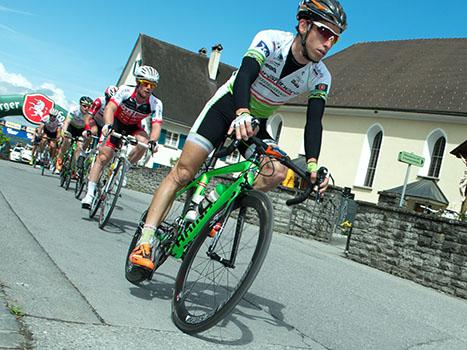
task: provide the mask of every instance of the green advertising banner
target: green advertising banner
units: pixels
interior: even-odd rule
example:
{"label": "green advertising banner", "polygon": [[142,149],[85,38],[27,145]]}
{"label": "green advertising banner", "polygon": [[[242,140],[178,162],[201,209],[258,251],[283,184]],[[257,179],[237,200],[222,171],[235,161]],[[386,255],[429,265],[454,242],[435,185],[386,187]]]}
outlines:
{"label": "green advertising banner", "polygon": [[39,124],[43,118],[47,116],[52,108],[59,110],[59,119],[63,122],[68,112],[63,108],[55,103],[54,101],[47,96],[39,93],[29,93],[31,94],[19,95],[0,95],[0,118],[8,116],[22,116],[31,123],[35,124]]}

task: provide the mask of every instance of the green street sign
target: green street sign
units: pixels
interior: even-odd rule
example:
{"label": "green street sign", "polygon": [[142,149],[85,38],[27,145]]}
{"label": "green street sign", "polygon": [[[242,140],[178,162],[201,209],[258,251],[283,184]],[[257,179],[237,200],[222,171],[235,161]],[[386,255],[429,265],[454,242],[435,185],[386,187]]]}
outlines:
{"label": "green street sign", "polygon": [[412,153],[401,151],[398,156],[398,161],[412,165],[419,166],[417,167],[421,167],[424,165],[424,161],[425,161],[424,157],[420,156],[417,155]]}

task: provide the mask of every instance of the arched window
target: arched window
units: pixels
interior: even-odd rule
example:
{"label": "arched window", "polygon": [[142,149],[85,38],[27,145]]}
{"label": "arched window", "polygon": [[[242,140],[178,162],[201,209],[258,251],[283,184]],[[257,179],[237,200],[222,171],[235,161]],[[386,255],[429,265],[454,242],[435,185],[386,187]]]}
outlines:
{"label": "arched window", "polygon": [[437,129],[432,131],[427,138],[425,143],[423,155],[425,159],[425,163],[423,167],[419,170],[419,175],[424,176],[428,176],[438,178],[440,174],[443,159],[447,141],[447,136],[445,132],[441,129]]}
{"label": "arched window", "polygon": [[382,127],[378,124],[373,124],[368,130],[366,137],[364,141],[362,152],[360,158],[357,174],[356,178],[355,185],[359,186],[372,187],[374,180],[378,161],[382,143],[384,133]]}
{"label": "arched window", "polygon": [[381,146],[382,138],[383,134],[380,130],[375,136],[371,145],[371,153],[366,175],[365,179],[364,186],[371,187],[372,187],[373,182],[376,170],[378,160]]}
{"label": "arched window", "polygon": [[274,140],[278,143],[281,135],[281,132],[283,124],[283,119],[281,115],[279,114],[275,114],[275,115],[268,119],[266,127],[267,132],[272,136]]}
{"label": "arched window", "polygon": [[433,150],[431,157],[430,167],[428,172],[428,176],[430,176],[438,178],[439,176],[440,171],[444,153],[446,142],[446,140],[444,136],[440,136],[434,145]]}

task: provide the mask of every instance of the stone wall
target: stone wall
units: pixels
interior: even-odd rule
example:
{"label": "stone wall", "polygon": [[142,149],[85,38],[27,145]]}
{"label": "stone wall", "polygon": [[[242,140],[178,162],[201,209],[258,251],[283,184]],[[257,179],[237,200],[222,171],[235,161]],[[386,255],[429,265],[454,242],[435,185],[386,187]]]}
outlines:
{"label": "stone wall", "polygon": [[[290,207],[286,205],[286,201],[295,195],[295,191],[284,187],[280,187],[273,191],[268,193],[272,201],[274,209],[274,232],[289,234],[304,237],[309,237],[323,241],[330,241],[333,233],[341,199],[341,188],[332,188],[327,191],[322,203],[316,203],[313,199],[309,199],[301,204]],[[152,193],[166,175],[170,169],[169,167],[161,167],[156,169],[142,168],[134,168],[129,171],[127,177],[127,188],[147,193]],[[219,182],[228,183],[232,180],[229,178],[217,178],[213,180],[213,184]]]}
{"label": "stone wall", "polygon": [[360,262],[390,273],[462,298],[467,298],[467,223],[447,219],[430,215],[417,213],[395,207],[386,207],[359,201],[357,214],[353,226],[348,255],[350,259]]}

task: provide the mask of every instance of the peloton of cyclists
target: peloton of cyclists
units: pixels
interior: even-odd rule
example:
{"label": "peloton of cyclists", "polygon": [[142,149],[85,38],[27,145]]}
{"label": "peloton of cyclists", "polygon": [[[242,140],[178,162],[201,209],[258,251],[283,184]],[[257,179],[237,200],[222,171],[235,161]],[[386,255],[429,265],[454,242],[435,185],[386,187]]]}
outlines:
{"label": "peloton of cyclists", "polygon": [[[89,209],[94,198],[96,185],[103,168],[112,159],[115,148],[119,146],[120,140],[109,133],[113,130],[120,134],[133,135],[137,139],[139,143],[150,144],[153,151],[156,151],[157,144],[160,134],[162,122],[162,102],[153,95],[154,90],[158,84],[159,78],[159,74],[155,68],[146,65],[138,67],[135,71],[136,87],[126,86],[121,86],[106,106],[104,112],[104,123],[101,138],[105,137],[110,134],[106,141],[105,144],[100,147],[98,156],[90,172],[87,194],[82,201],[82,208]],[[128,159],[130,163],[134,164],[145,154],[145,148],[136,145],[129,154]],[[150,135],[142,128],[141,121],[147,117],[151,117],[152,125]]]}
{"label": "peloton of cyclists", "polygon": [[[174,200],[176,192],[189,182],[195,175],[212,150],[230,134],[234,132],[238,140],[246,140],[255,134],[262,139],[272,139],[266,130],[266,120],[282,105],[291,99],[305,93],[309,94],[304,138],[307,167],[313,183],[316,179],[322,134],[322,118],[331,82],[331,76],[322,59],[337,41],[347,25],[345,12],[337,0],[301,0],[296,15],[297,21],[296,34],[275,30],[260,31],[253,40],[243,59],[239,69],[214,95],[208,102],[193,125],[178,161],[155,192],[151,203],[141,237],[129,258],[133,266],[152,271],[154,267],[151,257],[155,231]],[[265,192],[274,188],[283,181],[286,175],[286,167],[275,161],[264,158],[262,172],[270,176],[258,176],[254,187]],[[260,119],[260,129],[253,130],[251,123],[253,117]],[[328,178],[320,186],[320,193],[328,187]]]}

